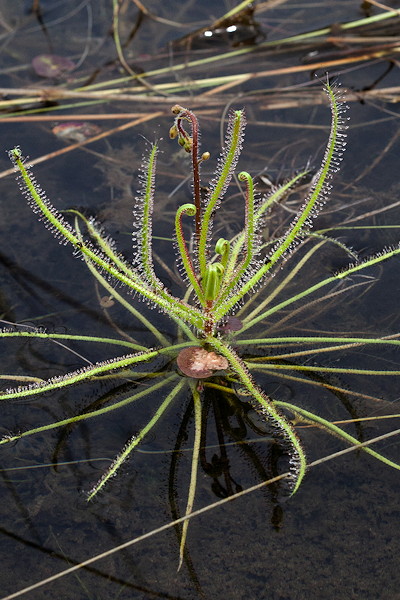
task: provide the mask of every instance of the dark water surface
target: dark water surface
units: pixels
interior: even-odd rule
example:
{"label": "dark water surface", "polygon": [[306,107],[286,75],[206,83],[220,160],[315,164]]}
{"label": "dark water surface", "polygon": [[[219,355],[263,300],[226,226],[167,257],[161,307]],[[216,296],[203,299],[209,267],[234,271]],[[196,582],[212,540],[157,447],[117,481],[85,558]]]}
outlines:
{"label": "dark water surface", "polygon": [[[264,489],[193,519],[189,527],[187,563],[177,573],[179,544],[173,528],[25,596],[33,599],[134,600],[155,598],[229,600],[391,600],[400,599],[399,472],[364,454],[353,452],[310,470],[296,495],[288,500]],[[193,441],[193,425],[188,396],[182,395],[155,430],[96,501],[88,504],[84,495],[123,446],[160,404],[157,395],[135,405],[60,431],[44,432],[0,448],[1,540],[0,598],[171,521],[175,505],[184,512],[190,469],[190,452],[181,452],[178,463],[170,462],[175,444],[189,449]],[[35,166],[35,174],[58,209],[79,209],[101,220],[127,257],[131,255],[131,212],[137,187],[136,176],[148,140],[162,139],[157,182],[155,235],[170,239],[177,204],[190,201],[186,159],[167,138],[171,121],[168,101],[151,104],[144,94],[142,103],[115,102],[68,107],[54,115],[54,122],[1,122],[1,171],[10,168],[5,151],[18,143],[32,160],[66,145],[51,132],[60,114],[94,114],[162,112],[158,118]],[[210,88],[196,88],[195,80],[231,74],[255,73],[346,56],[348,46],[344,40],[319,45],[312,42],[291,52],[281,49],[237,56],[229,60],[167,72],[150,80],[152,84],[178,82],[181,101],[199,106],[203,148],[217,156],[220,141],[219,124],[224,108],[245,106],[249,122],[240,167],[280,182],[308,164],[317,168],[330,129],[328,105],[305,101],[298,90],[316,89],[313,73],[300,71],[253,79],[209,97],[209,105],[199,96]],[[84,263],[73,258],[70,248],[58,244],[26,205],[12,176],[1,177],[0,317],[6,321],[61,332],[117,337],[113,323],[145,344],[155,344],[128,313],[117,307],[110,308],[111,324],[99,303],[99,292]],[[350,101],[348,149],[330,199],[316,223],[318,230],[346,224],[360,229],[337,229],[332,235],[365,257],[398,242],[400,217],[398,202],[399,108],[378,95],[364,99],[362,90],[394,87],[399,84],[397,64],[378,59],[329,68],[331,77],[360,95],[360,101]],[[0,70],[3,89],[56,84],[54,80],[42,80],[29,65],[32,57],[42,53],[66,55],[80,65],[66,77],[69,89],[122,77],[111,33],[112,2],[40,2],[42,25],[29,11],[30,1],[1,2]],[[232,7],[228,2],[145,2],[146,8],[160,17],[188,25],[182,29],[146,18],[138,22],[134,3],[123,3],[120,29],[123,42],[138,27],[124,53],[133,70],[145,71],[205,58],[235,49],[228,34],[193,40],[192,44],[170,45],[176,39],[210,22]],[[271,320],[257,335],[314,335],[330,333],[375,337],[399,333],[399,261],[394,259],[365,274],[371,284],[333,298],[324,309],[312,306],[284,322]],[[270,456],[261,437],[245,446],[232,443],[239,437],[254,439],[253,431],[240,432],[227,403],[209,393],[209,442],[200,471],[195,509],[210,504],[230,492],[254,485],[268,476]],[[359,395],[334,394],[320,387],[267,375],[260,379],[266,392],[278,400],[293,402],[333,420],[398,413],[398,377],[322,376],[323,383],[354,391]],[[252,42],[268,41],[364,17],[359,2],[276,2],[275,7],[255,15],[256,22],[241,30]],[[90,383],[28,402],[1,404],[1,432],[20,431],[70,416],[109,398],[117,399],[128,391],[122,384]],[[113,350],[68,343],[77,354],[43,341],[0,340],[1,372],[47,378],[115,355]],[[399,368],[399,351],[370,348],[324,357],[305,357],[309,364],[386,370]],[[346,265],[350,259],[333,243],[313,260],[304,276],[315,281]],[[312,428],[298,429],[310,461],[344,448],[344,443]],[[346,426],[346,431],[364,440],[397,429],[397,418]],[[171,242],[163,240],[156,249],[172,271],[164,281],[178,293]],[[225,231],[236,233],[241,210],[233,203],[223,213]],[[271,236],[296,212],[296,199],[269,224]],[[400,460],[397,438],[389,438],[375,448],[394,461]],[[174,334],[166,318],[137,304],[167,336]],[[104,131],[127,121],[92,121]],[[374,37],[396,36],[395,28],[373,31]],[[212,172],[212,160],[204,166],[204,181]],[[218,444],[218,434],[225,439],[226,457]],[[23,108],[39,106],[29,98]],[[279,97],[281,106],[270,106]],[[323,78],[326,67],[316,71]]]}

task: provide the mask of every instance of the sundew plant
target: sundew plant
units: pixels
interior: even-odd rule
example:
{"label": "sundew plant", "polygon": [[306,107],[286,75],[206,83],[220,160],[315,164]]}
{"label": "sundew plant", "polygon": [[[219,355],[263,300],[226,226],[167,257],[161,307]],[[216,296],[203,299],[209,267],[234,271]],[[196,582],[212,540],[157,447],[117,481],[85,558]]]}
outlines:
{"label": "sundew plant", "polygon": [[[184,287],[183,297],[177,297],[165,285],[154,266],[152,223],[154,203],[157,199],[156,180],[157,143],[153,144],[142,168],[139,191],[134,209],[134,258],[131,263],[119,253],[114,243],[94,220],[72,210],[69,220],[53,206],[35,180],[18,146],[9,152],[18,174],[19,185],[34,210],[58,239],[71,245],[75,253],[83,258],[92,275],[114,300],[122,304],[155,341],[151,348],[122,337],[114,339],[68,334],[54,334],[40,330],[28,332],[17,329],[1,331],[1,339],[22,338],[71,341],[120,347],[124,350],[117,356],[50,379],[2,391],[0,401],[31,400],[42,394],[89,381],[121,376],[132,382],[131,393],[107,405],[25,431],[7,435],[0,440],[3,445],[27,436],[102,416],[123,406],[132,405],[132,436],[100,479],[90,487],[87,498],[94,499],[159,421],[170,405],[189,392],[192,401],[195,427],[189,491],[185,515],[193,511],[204,418],[202,406],[205,393],[210,387],[247,405],[267,424],[269,435],[287,458],[284,488],[286,495],[293,495],[301,486],[307,470],[307,455],[295,426],[300,422],[314,425],[352,445],[359,445],[360,441],[324,418],[297,405],[270,397],[258,382],[265,373],[290,372],[304,382],[316,372],[364,375],[397,375],[399,371],[383,371],[346,367],[320,367],[302,362],[316,348],[320,353],[370,345],[397,346],[400,342],[390,338],[308,335],[297,336],[268,332],[272,316],[294,312],[341,285],[343,281],[400,253],[400,247],[387,249],[361,262],[353,258],[347,267],[310,284],[303,275],[308,263],[325,243],[335,243],[322,234],[311,234],[313,220],[328,200],[332,177],[339,167],[346,143],[346,109],[337,90],[326,84],[325,89],[331,108],[331,129],[321,166],[312,179],[301,207],[282,236],[267,240],[263,237],[273,210],[307,175],[306,169],[265,196],[257,195],[251,174],[243,170],[236,175],[242,189],[242,231],[230,238],[215,236],[220,209],[234,177],[244,138],[245,112],[237,109],[230,114],[225,141],[214,175],[205,189],[201,180],[201,166],[211,155],[200,150],[198,120],[193,112],[176,104],[172,109],[174,121],[169,134],[190,156],[193,201],[177,207],[174,226],[175,254]],[[167,315],[174,325],[174,339],[168,338],[142,312],[136,298]],[[154,411],[149,421],[138,430],[133,404],[141,398],[147,398]],[[400,466],[368,447],[362,448],[371,455],[397,470]],[[180,564],[183,558],[188,523],[186,519],[181,530]],[[279,354],[291,350],[291,364],[279,360]],[[345,254],[348,249],[338,242]],[[280,278],[273,277],[279,270]]]}

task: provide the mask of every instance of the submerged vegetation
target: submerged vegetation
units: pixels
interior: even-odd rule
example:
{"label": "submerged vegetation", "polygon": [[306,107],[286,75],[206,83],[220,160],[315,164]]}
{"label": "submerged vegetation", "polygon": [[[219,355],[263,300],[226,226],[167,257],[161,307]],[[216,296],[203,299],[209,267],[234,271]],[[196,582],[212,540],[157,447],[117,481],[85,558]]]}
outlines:
{"label": "submerged vegetation", "polygon": [[[131,263],[118,252],[114,243],[94,220],[74,210],[69,211],[73,225],[50,202],[32,175],[18,147],[9,153],[19,175],[19,183],[31,206],[59,240],[73,246],[75,254],[82,257],[91,273],[114,301],[121,303],[154,339],[153,348],[122,337],[115,339],[14,329],[3,330],[0,335],[5,340],[11,337],[85,342],[120,346],[129,352],[63,375],[2,392],[0,400],[26,400],[87,381],[119,377],[130,382],[133,393],[108,405],[3,437],[0,444],[7,444],[27,436],[101,416],[143,398],[162,398],[148,421],[138,432],[132,412],[132,423],[136,432],[100,479],[89,489],[88,500],[94,499],[182,393],[189,390],[192,398],[195,429],[189,491],[185,514],[189,516],[193,509],[203,428],[202,400],[207,390],[213,389],[238,401],[265,423],[273,444],[286,459],[286,470],[278,467],[272,474],[284,475],[281,494],[292,495],[299,489],[307,469],[306,454],[296,428],[297,423],[314,424],[349,444],[360,445],[364,451],[390,466],[400,470],[399,465],[371,449],[330,421],[296,404],[276,400],[265,392],[258,380],[265,373],[291,372],[305,382],[316,373],[341,373],[361,375],[398,375],[400,371],[381,371],[364,368],[319,366],[293,362],[297,358],[311,356],[313,350],[322,353],[372,345],[399,346],[399,340],[387,338],[325,335],[288,335],[268,326],[273,316],[282,314],[282,324],[291,311],[345,292],[343,282],[400,253],[400,247],[385,249],[379,254],[359,262],[343,244],[337,243],[343,252],[350,255],[351,264],[339,271],[310,284],[303,276],[308,264],[325,244],[336,243],[325,235],[311,233],[312,222],[328,199],[332,177],[339,167],[345,146],[346,128],[345,108],[338,91],[326,84],[325,89],[331,107],[332,119],[330,134],[320,169],[313,176],[303,203],[286,231],[278,238],[265,240],[263,235],[273,210],[308,175],[307,168],[265,196],[257,194],[251,174],[242,170],[237,177],[242,187],[243,229],[232,237],[217,237],[214,232],[221,204],[234,177],[243,142],[245,123],[244,110],[231,112],[224,146],[214,175],[205,191],[200,178],[201,165],[211,156],[199,148],[199,124],[193,112],[176,104],[173,108],[174,122],[170,130],[170,138],[177,141],[190,156],[193,202],[180,205],[175,214],[175,251],[185,289],[181,297],[174,295],[157,274],[153,259],[152,208],[156,199],[156,167],[158,144],[153,144],[143,165],[140,188],[134,212],[134,259]],[[143,314],[138,305],[122,294],[127,291],[168,316],[175,325],[175,339],[168,338]],[[183,559],[189,520],[181,529],[180,565]],[[184,234],[189,224],[193,232],[191,240]],[[291,363],[284,360],[287,351],[291,353]],[[281,273],[278,284],[274,274]]]}

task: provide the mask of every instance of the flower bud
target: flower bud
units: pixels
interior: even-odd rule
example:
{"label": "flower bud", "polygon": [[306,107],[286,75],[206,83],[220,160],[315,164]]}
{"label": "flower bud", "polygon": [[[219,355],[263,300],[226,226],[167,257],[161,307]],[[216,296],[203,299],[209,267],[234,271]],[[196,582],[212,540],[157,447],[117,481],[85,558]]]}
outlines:
{"label": "flower bud", "polygon": [[170,139],[175,139],[178,135],[178,130],[176,126],[177,125],[173,125],[170,129],[169,131],[169,135]]}

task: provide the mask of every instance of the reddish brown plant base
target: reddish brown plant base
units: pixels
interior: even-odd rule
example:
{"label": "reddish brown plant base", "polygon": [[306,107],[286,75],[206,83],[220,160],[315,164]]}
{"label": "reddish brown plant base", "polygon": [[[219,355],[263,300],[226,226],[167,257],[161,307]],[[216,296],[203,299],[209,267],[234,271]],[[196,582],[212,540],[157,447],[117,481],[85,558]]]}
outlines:
{"label": "reddish brown plant base", "polygon": [[205,349],[201,347],[190,347],[182,350],[177,357],[177,363],[179,368],[182,372],[186,376],[198,379],[202,379],[212,376],[214,372],[227,369],[229,364],[226,358],[213,352],[209,352]]}

